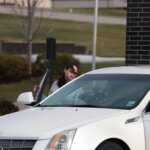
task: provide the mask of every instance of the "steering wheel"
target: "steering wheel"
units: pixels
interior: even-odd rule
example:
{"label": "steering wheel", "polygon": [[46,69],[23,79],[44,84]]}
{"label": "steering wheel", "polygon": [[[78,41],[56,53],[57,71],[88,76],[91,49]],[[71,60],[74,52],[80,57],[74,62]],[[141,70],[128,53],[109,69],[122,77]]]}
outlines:
{"label": "steering wheel", "polygon": [[95,92],[91,93],[85,93],[79,96],[80,99],[84,101],[88,104],[90,105],[94,105],[99,106],[100,105],[104,106],[108,104],[108,100],[106,95],[104,93],[100,92]]}

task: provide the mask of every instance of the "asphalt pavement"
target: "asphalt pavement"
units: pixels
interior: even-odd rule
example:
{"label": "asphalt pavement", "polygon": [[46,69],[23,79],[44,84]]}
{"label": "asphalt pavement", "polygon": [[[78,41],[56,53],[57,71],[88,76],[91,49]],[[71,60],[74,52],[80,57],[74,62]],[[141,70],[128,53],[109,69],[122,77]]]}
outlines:
{"label": "asphalt pavement", "polygon": [[[125,58],[121,57],[102,57],[96,56],[95,59],[96,62],[105,62],[120,61],[125,61]],[[73,57],[77,59],[81,62],[86,63],[92,62],[92,57],[94,56],[90,55],[82,55],[74,54]]]}
{"label": "asphalt pavement", "polygon": [[[94,21],[94,14],[92,15],[83,14],[71,13],[67,12],[69,13],[61,12],[53,12],[44,10],[43,12],[42,10],[42,14],[41,13],[41,11],[35,11],[35,16],[40,17],[42,16],[44,18],[52,18],[62,20],[69,20],[83,22],[89,22],[93,23]],[[119,24],[126,25],[126,18],[114,17],[102,16],[98,16],[97,21],[98,23],[107,24]],[[26,12],[27,12],[25,8],[23,11],[19,11],[19,9],[15,9],[15,12],[14,12],[12,8],[7,6],[0,6],[0,13],[11,14],[13,14],[16,12],[21,15],[22,13],[27,14]]]}
{"label": "asphalt pavement", "polygon": [[[90,15],[78,14],[70,13],[58,12],[54,12],[46,11],[46,10],[42,12],[42,16],[45,18],[51,18],[63,20],[81,21],[82,22],[93,22],[94,18],[94,16]],[[98,23],[115,24],[119,24],[126,25],[126,19],[124,18],[113,17],[99,16],[97,20],[98,22]],[[20,10],[19,9],[15,9],[15,12],[11,7],[5,6],[0,6],[0,13],[11,14],[17,12],[17,14],[23,14],[22,13],[26,14],[26,9],[24,9],[19,13]],[[122,61],[126,60],[124,58],[110,57],[96,57],[96,62],[101,62],[118,61]],[[81,62],[92,62],[92,56],[90,55],[73,55],[73,57],[77,59]],[[34,16],[41,17],[41,11],[36,11]],[[33,63],[36,60],[37,56],[38,55],[33,55],[32,58]]]}
{"label": "asphalt pavement", "polygon": [[20,109],[18,110],[22,110],[32,107],[27,105],[26,105],[15,102],[14,101],[14,105],[15,105]]}
{"label": "asphalt pavement", "polygon": [[[96,62],[106,62],[121,61],[125,61],[125,58],[123,57],[102,57],[96,56],[95,59]],[[83,63],[88,63],[92,62],[93,55],[92,57],[92,55],[86,55],[76,54],[71,55],[80,62]],[[35,62],[38,56],[38,54],[33,54],[32,57],[32,62]],[[25,55],[24,56],[25,58]]]}

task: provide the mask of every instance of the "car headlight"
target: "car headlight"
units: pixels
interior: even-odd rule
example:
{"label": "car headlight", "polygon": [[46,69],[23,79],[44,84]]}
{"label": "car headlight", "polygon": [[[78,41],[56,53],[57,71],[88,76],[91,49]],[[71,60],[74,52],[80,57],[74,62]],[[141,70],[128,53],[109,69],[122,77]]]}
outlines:
{"label": "car headlight", "polygon": [[67,130],[59,133],[53,136],[49,143],[48,144],[45,150],[69,150],[71,146],[76,130],[77,129],[73,129],[71,130]]}

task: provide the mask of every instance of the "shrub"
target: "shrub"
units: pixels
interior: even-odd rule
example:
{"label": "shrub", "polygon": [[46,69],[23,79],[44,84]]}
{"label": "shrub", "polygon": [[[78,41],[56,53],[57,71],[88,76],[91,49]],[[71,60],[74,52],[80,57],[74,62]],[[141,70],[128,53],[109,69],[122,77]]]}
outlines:
{"label": "shrub", "polygon": [[18,111],[20,109],[12,103],[13,102],[7,101],[0,101],[0,116],[3,115],[7,114]]}
{"label": "shrub", "polygon": [[[80,65],[79,61],[71,56],[72,55],[66,54],[68,53],[62,54],[56,53],[56,60],[54,61],[53,68],[53,76],[58,77],[63,71],[63,70],[68,63],[73,62],[77,64],[78,65]],[[50,65],[48,60],[44,59],[46,58],[45,55],[40,55],[34,65],[36,69],[32,72],[35,74],[35,71],[39,73],[39,74],[41,73],[43,74],[45,72],[46,68],[49,68],[49,64]]]}
{"label": "shrub", "polygon": [[27,76],[28,74],[28,67],[29,69],[28,61],[25,59],[20,57],[5,55],[7,54],[3,54],[1,55],[0,56],[0,82],[7,82],[14,81],[18,81]]}

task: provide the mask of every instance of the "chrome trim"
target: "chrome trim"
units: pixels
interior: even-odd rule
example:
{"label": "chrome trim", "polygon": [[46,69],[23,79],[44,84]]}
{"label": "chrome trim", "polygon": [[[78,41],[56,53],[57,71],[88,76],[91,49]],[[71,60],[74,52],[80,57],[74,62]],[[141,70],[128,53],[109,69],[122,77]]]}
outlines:
{"label": "chrome trim", "polygon": [[7,150],[16,149],[22,150],[27,149],[32,150],[32,149],[34,146],[37,140],[21,139],[20,140],[16,139],[0,139],[0,150],[2,150],[9,149]]}
{"label": "chrome trim", "polygon": [[0,150],[3,150],[3,148],[4,147],[0,146]]}

